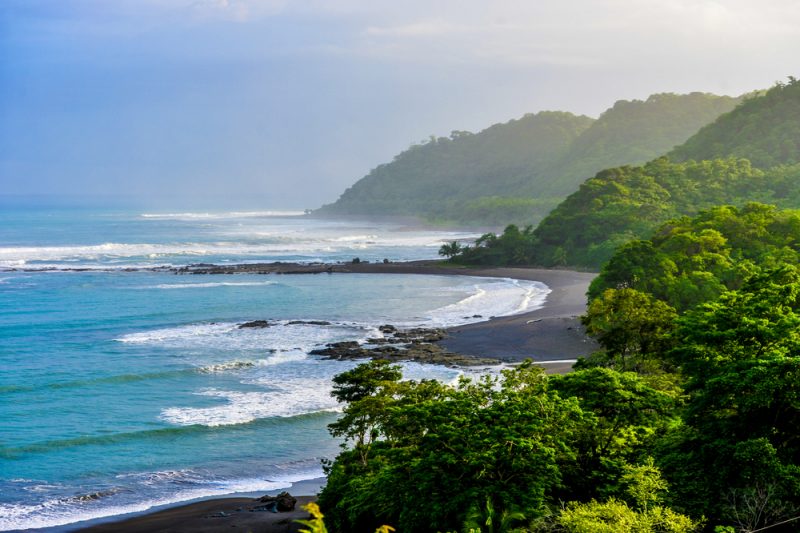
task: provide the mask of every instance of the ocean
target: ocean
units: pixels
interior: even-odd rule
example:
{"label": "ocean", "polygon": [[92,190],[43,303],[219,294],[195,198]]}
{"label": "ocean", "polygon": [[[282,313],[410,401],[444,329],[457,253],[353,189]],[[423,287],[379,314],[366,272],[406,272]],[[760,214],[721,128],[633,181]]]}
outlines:
{"label": "ocean", "polygon": [[[0,530],[48,527],[57,530],[75,530],[79,521],[141,511],[157,506],[217,495],[264,492],[323,475],[320,459],[335,457],[340,443],[328,436],[326,425],[336,419],[338,406],[330,396],[330,377],[356,365],[352,362],[321,360],[307,353],[330,342],[379,337],[378,325],[451,326],[488,317],[524,312],[542,305],[548,288],[536,282],[462,276],[342,274],[197,276],[142,269],[203,263],[294,262],[332,262],[434,259],[442,242],[477,237],[472,233],[410,228],[397,224],[313,219],[290,212],[151,212],[91,209],[2,208],[0,218]],[[454,381],[463,373],[459,369],[404,363],[405,377]],[[242,322],[264,319],[272,325],[262,329],[239,329]]]}

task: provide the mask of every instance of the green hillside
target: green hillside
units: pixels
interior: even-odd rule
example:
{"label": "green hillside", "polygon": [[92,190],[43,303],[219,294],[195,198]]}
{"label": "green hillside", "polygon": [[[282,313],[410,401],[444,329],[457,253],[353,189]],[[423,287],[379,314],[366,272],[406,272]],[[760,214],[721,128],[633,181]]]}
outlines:
{"label": "green hillside", "polygon": [[545,189],[549,194],[563,196],[574,192],[583,181],[603,169],[628,164],[641,164],[660,156],[721,115],[733,109],[740,100],[736,98],[697,92],[685,95],[666,93],[652,95],[646,100],[618,101],[574,141],[565,155],[547,173],[550,180]]}
{"label": "green hillside", "polygon": [[[634,167],[619,167],[602,171],[595,177],[587,181],[544,219],[534,232],[537,241],[536,261],[548,264],[561,263],[589,267],[599,266],[613,254],[615,248],[625,242],[648,234],[663,222],[679,215],[696,213],[698,210],[721,204],[740,204],[749,200],[776,201],[774,186],[779,176],[753,168],[746,159],[734,159],[679,163],[674,163],[665,158],[660,158],[642,166]],[[800,168],[794,168],[792,173],[800,178]]]}
{"label": "green hillside", "polygon": [[394,158],[392,162],[379,166],[343,193],[337,201],[318,210],[317,214],[411,215],[465,224],[482,224],[531,223],[541,218],[587,177],[603,168],[629,163],[642,163],[665,152],[685,140],[701,127],[735,106],[738,99],[693,92],[687,95],[659,94],[642,101],[619,101],[596,120],[563,112],[542,112],[493,126],[476,134],[458,131],[445,138],[432,137],[429,142],[411,147]]}
{"label": "green hillside", "polygon": [[467,263],[492,264],[537,264],[549,266],[573,266],[597,268],[610,258],[618,246],[649,234],[667,220],[722,204],[741,205],[749,201],[761,201],[787,206],[800,206],[800,165],[776,167],[767,171],[753,168],[747,159],[721,159],[710,161],[675,163],[663,157],[637,167],[627,166],[604,170],[586,182],[563,202],[533,230],[518,231],[513,225],[497,238],[489,233],[455,259]]}
{"label": "green hillside", "polygon": [[791,78],[789,84],[779,84],[761,95],[749,98],[732,112],[725,114],[669,154],[674,159],[661,158],[639,167],[626,166],[604,170],[588,180],[545,218],[531,235],[530,246],[536,249],[529,254],[538,263],[554,265],[563,264],[596,268],[609,258],[617,246],[629,240],[642,237],[670,218],[695,213],[699,210],[725,203],[740,205],[748,201],[766,201],[784,207],[800,207],[800,83]]}
{"label": "green hillside", "polygon": [[[504,124],[496,124],[476,134],[455,130],[450,137],[433,138],[425,144],[412,146],[394,158],[393,162],[379,166],[344,192],[338,201],[321,209],[320,213],[377,215],[407,215],[436,216],[453,211],[473,200],[498,197],[489,201],[490,210],[510,197],[515,196],[521,185],[531,178],[531,174],[548,165],[554,157],[561,156],[578,136],[591,125],[594,119],[561,112],[544,112],[528,115]],[[545,213],[556,202],[549,201]]]}
{"label": "green hillside", "polygon": [[618,249],[592,283],[589,292],[590,299],[601,297],[605,290],[623,287],[646,293],[682,312],[705,302],[716,300],[723,292],[741,287],[745,279],[757,273],[774,268],[781,263],[796,264],[800,263],[800,210],[779,210],[774,206],[749,201],[742,207],[724,205],[701,211],[694,217],[686,216],[674,219],[660,227],[645,239],[631,241]]}
{"label": "green hillside", "polygon": [[782,164],[792,164],[800,162],[800,81],[790,77],[787,84],[778,84],[762,95],[748,98],[732,112],[721,116],[713,123],[706,126],[684,144],[674,149],[668,156],[677,161],[708,159],[731,156],[749,159],[758,168],[767,168]]}

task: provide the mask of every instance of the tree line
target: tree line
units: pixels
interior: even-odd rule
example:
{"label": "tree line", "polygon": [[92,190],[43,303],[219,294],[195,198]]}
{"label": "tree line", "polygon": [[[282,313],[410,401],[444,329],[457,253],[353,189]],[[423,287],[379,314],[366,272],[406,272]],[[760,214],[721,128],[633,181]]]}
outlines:
{"label": "tree line", "polygon": [[752,202],[744,207],[721,206],[663,224],[647,238],[621,246],[591,285],[584,324],[603,349],[580,361],[570,374],[550,376],[528,363],[493,376],[460,380],[454,387],[434,381],[403,381],[399,368],[382,361],[368,362],[335,378],[334,396],[344,404],[343,415],[330,429],[345,441],[341,454],[327,466],[328,482],[319,500],[334,531],[370,531],[385,523],[404,531],[626,532],[753,531],[783,523],[784,530],[792,530],[800,513],[800,387],[800,212]]}

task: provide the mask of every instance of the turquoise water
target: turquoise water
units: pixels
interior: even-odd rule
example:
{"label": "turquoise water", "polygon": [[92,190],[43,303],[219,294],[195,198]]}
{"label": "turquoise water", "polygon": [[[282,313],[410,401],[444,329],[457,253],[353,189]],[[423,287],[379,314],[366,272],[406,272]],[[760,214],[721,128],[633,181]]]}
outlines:
{"label": "turquoise water", "polygon": [[[479,312],[487,316],[519,312],[541,303],[546,290],[540,284],[498,279],[414,275],[186,276],[123,269],[130,267],[215,262],[348,260],[355,255],[368,260],[433,258],[442,241],[470,235],[405,229],[397,226],[311,220],[268,213],[118,213],[87,210],[57,211],[18,209],[0,215],[0,530],[33,527],[69,527],[78,521],[140,510],[203,496],[274,489],[321,475],[320,458],[335,456],[338,445],[324,429],[336,416],[337,405],[330,397],[330,378],[354,363],[318,360],[307,352],[328,342],[379,337],[378,324],[454,325]],[[407,378],[457,379],[459,371],[441,367],[406,364]],[[273,325],[263,329],[239,329],[239,323],[266,318]],[[289,322],[323,320],[328,326]]]}

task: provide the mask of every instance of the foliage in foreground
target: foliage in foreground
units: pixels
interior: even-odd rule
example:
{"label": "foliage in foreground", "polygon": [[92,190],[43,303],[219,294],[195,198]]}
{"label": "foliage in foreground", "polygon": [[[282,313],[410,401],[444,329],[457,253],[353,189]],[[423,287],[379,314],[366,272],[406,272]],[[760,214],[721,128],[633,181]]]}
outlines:
{"label": "foliage in foreground", "polygon": [[[361,365],[337,377],[334,395],[346,401],[343,418],[330,429],[347,440],[345,449],[327,468],[328,481],[319,499],[335,531],[367,531],[388,522],[402,531],[455,531],[483,509],[508,518],[524,516],[531,522],[548,515],[567,497],[628,499],[625,479],[630,467],[644,459],[655,438],[666,431],[676,404],[675,396],[650,387],[633,374],[604,369],[591,369],[561,377],[547,378],[540,369],[527,364],[496,377],[486,376],[478,380],[462,379],[453,387],[433,381],[401,382],[394,366],[381,360]],[[353,397],[353,383],[360,390],[370,389],[369,395]]]}
{"label": "foliage in foreground", "polygon": [[455,530],[466,523],[474,531],[501,524],[509,531],[583,531],[676,532],[697,530],[702,522],[720,531],[747,532],[784,525],[790,531],[800,520],[800,227],[800,213],[750,203],[742,208],[723,206],[665,224],[648,239],[629,244],[618,251],[591,287],[591,300],[584,323],[603,349],[577,364],[578,371],[550,378],[528,365],[477,381],[463,380],[454,388],[433,382],[403,382],[389,363],[371,362],[337,378],[336,396],[347,402],[341,424],[331,427],[350,443],[329,467],[329,483],[320,499],[339,531],[368,530],[380,522],[396,524],[402,531]]}
{"label": "foliage in foreground", "polygon": [[[543,393],[557,410],[560,402],[576,401],[570,427],[562,424],[556,437],[564,452],[551,464],[558,480],[545,488],[538,505],[498,499],[490,501],[497,509],[524,513],[529,524],[515,527],[535,531],[681,531],[695,529],[700,521],[723,530],[747,532],[782,524],[791,530],[800,519],[800,347],[800,213],[751,202],[742,208],[723,206],[669,222],[645,240],[631,242],[614,255],[590,289],[591,301],[583,321],[588,331],[599,339],[602,350],[576,365],[579,370],[568,375],[538,378],[543,383],[535,394],[526,390],[529,400]],[[632,484],[628,481],[632,468],[650,472]],[[460,438],[469,439],[482,434],[467,424]],[[407,449],[405,468],[414,469],[416,455]],[[443,524],[456,524],[461,517],[454,509]],[[485,455],[495,454],[489,441],[498,437],[486,434]],[[469,489],[476,481],[465,475],[456,481]],[[384,466],[396,467],[395,458],[387,453]],[[669,491],[658,490],[661,473]],[[656,499],[641,498],[649,486]],[[437,434],[438,426],[426,425],[426,431]],[[474,493],[491,498],[493,492]],[[463,412],[448,413],[453,420]]]}
{"label": "foliage in foreground", "polygon": [[703,514],[713,520],[748,532],[800,516],[800,374],[800,285],[799,256],[800,216],[796,211],[780,211],[770,206],[752,204],[740,209],[724,206],[665,225],[648,240],[634,242],[620,249],[605,267],[590,291],[591,301],[584,321],[605,349],[583,361],[579,367],[634,369],[649,383],[662,383],[677,378],[683,389],[685,403],[678,423],[658,441],[653,453],[672,487],[670,500],[674,507],[695,516]]}
{"label": "foliage in foreground", "polygon": [[[309,519],[303,520],[296,520],[295,522],[308,527],[310,529],[301,529],[299,533],[329,533],[323,519],[324,516],[316,503],[311,502],[303,506],[304,510],[308,511],[310,515]],[[374,533],[391,533],[397,530],[389,525],[383,525],[376,529]]]}

